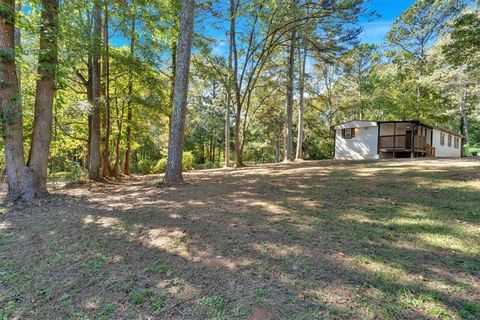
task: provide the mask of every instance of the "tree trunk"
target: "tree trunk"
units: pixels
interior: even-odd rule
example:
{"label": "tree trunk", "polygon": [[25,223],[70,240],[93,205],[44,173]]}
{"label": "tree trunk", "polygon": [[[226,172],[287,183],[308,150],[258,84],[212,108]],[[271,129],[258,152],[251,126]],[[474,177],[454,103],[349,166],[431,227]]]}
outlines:
{"label": "tree trunk", "polygon": [[281,129],[279,129],[275,128],[274,133],[275,131],[275,162],[280,162],[281,160],[281,150],[280,134]]}
{"label": "tree trunk", "polygon": [[[125,155],[124,172],[125,175],[130,175],[130,159],[132,139],[132,132],[131,132],[133,113],[132,105],[133,85],[133,77],[132,72],[133,71],[129,70],[128,96],[129,96],[127,103],[127,117],[126,138],[127,142]],[[135,14],[132,14],[131,21],[131,31],[130,55],[133,59],[135,51]]]}
{"label": "tree trunk", "polygon": [[4,143],[6,163],[6,169],[8,188],[6,199],[10,201],[15,201],[20,199],[29,200],[33,199],[33,195],[28,188],[29,172],[24,162],[23,135],[23,120],[16,68],[14,44],[15,16],[15,0],[3,0],[0,12],[0,51],[2,59],[0,61],[0,102],[2,121],[2,132],[4,139]]}
{"label": "tree trunk", "polygon": [[36,84],[36,90],[35,105],[32,140],[28,163],[33,175],[33,183],[32,187],[35,195],[40,195],[47,194],[47,170],[53,118],[53,107],[55,91],[55,80],[58,61],[58,48],[57,44],[58,30],[58,14],[59,0],[42,0],[42,16],[40,30],[40,46],[38,72],[39,78]]}
{"label": "tree trunk", "polygon": [[117,121],[116,119],[117,129],[117,134],[115,142],[115,158],[113,167],[111,170],[112,175],[116,176],[117,178],[120,174],[119,170],[120,158],[120,145],[122,133],[124,117],[125,103],[126,102],[122,101],[121,112],[119,109],[118,104],[118,100],[119,99],[115,98],[115,105],[116,115]]}
{"label": "tree trunk", "polygon": [[286,100],[285,114],[284,129],[284,161],[288,162],[293,160],[292,124],[293,112],[293,97],[294,75],[294,65],[295,43],[295,31],[292,31],[291,38],[291,42],[288,55],[288,65],[287,82],[286,93],[287,91]]}
{"label": "tree trunk", "polygon": [[176,68],[177,50],[177,41],[173,40],[171,44],[171,56],[172,54],[171,60],[172,58],[171,67],[171,77],[170,86],[169,107],[168,114],[169,122],[169,128],[171,128],[173,110],[173,106],[175,83]]}
{"label": "tree trunk", "polygon": [[195,2],[194,0],[181,0],[180,25],[179,39],[177,45],[176,68],[173,104],[172,123],[170,133],[168,156],[167,167],[164,179],[164,183],[167,185],[177,184],[183,182],[182,171],[182,162],[184,143],[184,128],[186,112],[190,65],[191,52],[193,33]]}
{"label": "tree trunk", "polygon": [[103,131],[102,144],[101,148],[102,156],[101,164],[102,168],[102,175],[105,177],[112,175],[112,169],[110,165],[110,136],[111,130],[110,97],[109,93],[110,89],[110,78],[109,43],[109,29],[108,6],[106,3],[104,10],[104,18],[103,25],[104,35],[103,44],[104,48],[103,55],[103,60],[102,62],[104,83],[102,92],[105,103],[105,108],[102,113],[103,117],[102,125]]}
{"label": "tree trunk", "polygon": [[468,132],[468,119],[467,114],[466,107],[468,96],[468,89],[464,89],[462,100],[460,104],[461,125],[461,132],[464,137],[464,141],[467,145],[469,141]]}
{"label": "tree trunk", "polygon": [[299,53],[300,62],[299,93],[299,97],[300,95],[299,101],[298,124],[297,144],[296,155],[296,160],[303,160],[303,151],[304,129],[304,100],[305,78],[305,73],[307,54],[307,50],[308,49],[304,48],[303,57],[300,57],[300,50]]}
{"label": "tree trunk", "polygon": [[[87,94],[87,100],[92,107],[94,103],[93,93],[92,82],[93,84],[92,77],[92,60],[93,62],[91,49],[92,47],[92,40],[90,36],[90,27],[89,30],[89,34],[88,39],[89,47],[89,51],[87,55],[87,64],[88,80],[84,83],[86,88]],[[85,162],[85,167],[88,171],[89,167],[91,149],[92,124],[92,115],[90,112],[87,117],[88,132],[87,145],[87,152]]]}
{"label": "tree trunk", "polygon": [[215,163],[215,150],[216,152],[215,148],[216,150],[215,145],[215,140],[212,140],[212,161],[210,162]]}
{"label": "tree trunk", "polygon": [[[21,41],[22,37],[21,34],[21,30],[17,27],[14,31],[14,41],[16,50],[21,50]],[[18,88],[20,95],[19,99],[21,104],[21,90],[22,86],[21,79],[21,71],[19,67],[17,70]],[[22,12],[22,5],[21,1],[20,1],[15,4],[16,12],[18,13]]]}
{"label": "tree trunk", "polygon": [[93,11],[93,21],[92,70],[92,84],[93,104],[93,108],[91,116],[91,129],[90,146],[89,169],[89,178],[97,181],[101,179],[100,172],[100,136],[101,132],[100,128],[101,124],[101,103],[100,99],[101,95],[101,67],[100,63],[101,53],[101,39],[102,25],[101,8],[99,0],[94,0]]}
{"label": "tree trunk", "polygon": [[[228,92],[227,93],[227,101],[225,117],[225,162],[224,166],[229,168],[230,158],[230,119],[231,99],[230,92]],[[231,89],[227,88],[228,91]]]}
{"label": "tree trunk", "polygon": [[[231,95],[231,78],[232,60],[232,48],[231,43],[232,43],[231,39],[230,39],[228,64],[228,68],[229,72],[227,82],[227,101],[225,115],[225,163],[224,165],[226,168],[229,167],[230,159],[230,120],[231,100],[232,102]],[[230,34],[230,38],[233,37]]]}
{"label": "tree trunk", "polygon": [[236,42],[236,5],[235,0],[230,0],[230,47],[232,51],[233,66],[233,70],[231,69],[235,93],[236,112],[235,113],[235,126],[234,135],[236,166],[239,167],[243,167],[243,153],[241,145],[241,139],[240,135],[241,129],[241,113],[242,107],[240,87],[238,81],[238,54]]}
{"label": "tree trunk", "polygon": [[421,100],[421,88],[419,84],[417,84],[416,87],[416,99],[415,103],[416,107],[416,115],[419,120],[421,116],[420,98]]}

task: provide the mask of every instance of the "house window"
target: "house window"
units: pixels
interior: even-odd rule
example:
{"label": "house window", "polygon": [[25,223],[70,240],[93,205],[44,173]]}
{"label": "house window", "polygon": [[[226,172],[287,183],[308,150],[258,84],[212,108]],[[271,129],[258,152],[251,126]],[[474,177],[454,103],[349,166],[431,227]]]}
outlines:
{"label": "house window", "polygon": [[451,147],[452,145],[452,136],[450,133],[448,136],[448,147]]}
{"label": "house window", "polygon": [[441,132],[440,135],[440,145],[443,146],[445,145],[445,133]]}
{"label": "house window", "polygon": [[355,137],[355,128],[348,128],[346,129],[342,129],[342,137],[345,139],[351,139]]}
{"label": "house window", "polygon": [[457,149],[460,147],[460,139],[459,137],[455,137],[454,140],[454,148]]}

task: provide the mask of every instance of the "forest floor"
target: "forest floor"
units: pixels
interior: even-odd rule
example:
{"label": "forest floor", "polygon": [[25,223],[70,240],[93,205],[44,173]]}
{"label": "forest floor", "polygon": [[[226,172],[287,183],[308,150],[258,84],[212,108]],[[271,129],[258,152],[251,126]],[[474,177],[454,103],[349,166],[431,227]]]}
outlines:
{"label": "forest floor", "polygon": [[256,166],[241,169],[198,171],[185,174],[187,184],[177,188],[157,188],[160,176],[134,177],[117,184],[92,184],[62,190],[30,207],[15,206],[3,207],[0,217],[0,319],[27,319],[362,319],[480,319],[480,161],[471,159],[449,160],[387,161],[370,163],[321,161]]}

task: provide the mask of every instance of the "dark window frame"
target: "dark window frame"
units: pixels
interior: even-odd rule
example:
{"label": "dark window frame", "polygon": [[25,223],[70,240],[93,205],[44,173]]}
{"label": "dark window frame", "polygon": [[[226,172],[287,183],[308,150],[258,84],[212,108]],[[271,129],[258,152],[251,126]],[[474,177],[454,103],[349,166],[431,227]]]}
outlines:
{"label": "dark window frame", "polygon": [[[342,138],[345,139],[349,140],[355,138],[355,128],[344,128],[346,129],[342,129]],[[347,129],[350,135],[351,136],[347,137]]]}

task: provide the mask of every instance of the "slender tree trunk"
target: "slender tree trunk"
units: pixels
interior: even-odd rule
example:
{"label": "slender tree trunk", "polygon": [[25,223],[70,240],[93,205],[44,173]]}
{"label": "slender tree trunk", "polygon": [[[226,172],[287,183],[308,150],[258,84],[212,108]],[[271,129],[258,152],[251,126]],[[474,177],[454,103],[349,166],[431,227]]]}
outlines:
{"label": "slender tree trunk", "polygon": [[[87,55],[87,65],[88,79],[85,83],[87,94],[87,100],[92,107],[94,103],[93,93],[92,82],[93,84],[92,78],[93,80],[92,73],[93,75],[92,66],[92,60],[93,62],[92,53],[92,40],[90,36],[88,36],[89,49],[89,53]],[[90,112],[87,117],[88,134],[87,143],[87,152],[85,162],[85,167],[88,171],[89,167],[91,150],[92,122],[92,115]],[[89,29],[89,35],[91,30]]]}
{"label": "slender tree trunk", "polygon": [[120,172],[119,166],[120,162],[120,145],[122,133],[124,117],[125,106],[125,102],[123,100],[122,104],[121,109],[120,111],[118,105],[118,100],[119,99],[115,98],[116,103],[115,104],[116,115],[117,121],[116,120],[117,128],[117,134],[115,142],[115,159],[113,167],[111,171],[114,176],[119,176]]}
{"label": "slender tree trunk", "polygon": [[58,32],[58,16],[59,0],[42,0],[42,22],[40,28],[40,47],[38,73],[39,77],[36,84],[36,90],[35,105],[32,140],[28,163],[33,175],[33,191],[35,195],[42,195],[47,193],[47,173],[53,116],[53,107],[55,91],[55,84],[56,72],[58,61],[58,48],[57,44]]}
{"label": "slender tree trunk", "polygon": [[215,150],[216,152],[215,147],[215,140],[212,140],[212,161],[210,162],[215,163]]}
{"label": "slender tree trunk", "polygon": [[[281,149],[279,137],[280,136],[280,132],[277,132],[277,129],[275,129],[275,162],[280,162],[281,160]],[[279,129],[278,131],[280,131]]]}
{"label": "slender tree trunk", "polygon": [[304,129],[304,100],[305,78],[305,73],[307,54],[307,50],[308,49],[304,48],[303,57],[300,57],[300,49],[299,52],[300,65],[299,90],[299,97],[300,95],[299,101],[298,124],[297,144],[296,155],[296,160],[303,160],[303,151]]}
{"label": "slender tree trunk", "polygon": [[104,80],[103,91],[103,95],[105,103],[105,108],[102,113],[103,117],[102,126],[103,130],[102,145],[102,158],[101,162],[102,170],[102,175],[105,177],[112,175],[112,169],[110,165],[110,146],[111,124],[110,95],[110,72],[109,49],[109,25],[108,6],[106,3],[104,10],[104,26],[103,28],[104,32],[103,47],[104,45],[103,58],[103,76]]}
{"label": "slender tree trunk", "polygon": [[168,128],[171,129],[172,121],[173,107],[174,99],[175,79],[176,71],[177,63],[176,65],[177,53],[177,41],[172,41],[171,44],[171,56],[172,62],[171,67],[171,71],[170,92],[169,100],[168,120],[169,118]]}
{"label": "slender tree trunk", "polygon": [[24,162],[23,135],[23,121],[22,110],[20,102],[18,78],[17,78],[14,46],[15,14],[15,0],[3,0],[0,12],[0,52],[1,56],[0,63],[0,99],[2,132],[4,140],[5,155],[6,161],[6,169],[8,188],[6,199],[10,201],[15,201],[20,199],[31,200],[33,195],[28,188],[29,184],[29,172]]}
{"label": "slender tree trunk", "polygon": [[286,93],[287,91],[285,112],[284,131],[284,161],[288,162],[293,160],[293,149],[292,134],[293,102],[293,97],[294,75],[294,66],[295,44],[295,31],[292,31],[291,38],[291,42],[288,55],[288,63],[287,84]]}
{"label": "slender tree trunk", "polygon": [[462,100],[460,104],[461,125],[461,132],[464,137],[464,140],[467,145],[469,141],[468,132],[468,123],[469,125],[467,114],[466,107],[468,96],[468,89],[464,89]]}
{"label": "slender tree trunk", "polygon": [[[225,162],[224,166],[229,168],[230,158],[230,119],[231,99],[230,93],[231,92],[227,92],[227,101],[225,117]],[[231,89],[227,88],[228,91]]]}
{"label": "slender tree trunk", "polygon": [[229,50],[228,67],[229,72],[227,82],[227,100],[225,116],[225,167],[229,167],[230,159],[230,114],[232,97],[231,96],[231,89],[232,77],[231,73],[232,67],[232,38],[233,34],[230,32]]}
{"label": "slender tree trunk", "polygon": [[[132,106],[133,84],[133,75],[131,70],[129,70],[128,96],[129,96],[127,103],[127,118],[126,137],[127,143],[126,147],[124,169],[124,175],[130,175],[130,161],[132,138],[132,126],[133,110]],[[136,15],[132,14],[131,19],[131,30],[130,55],[133,59],[135,52],[135,16]]]}
{"label": "slender tree trunk", "polygon": [[415,103],[416,107],[416,114],[417,118],[420,118],[421,114],[420,100],[421,98],[421,88],[419,84],[417,84],[416,87],[416,99]]}
{"label": "slender tree trunk", "polygon": [[172,124],[170,134],[167,167],[165,175],[164,182],[167,185],[177,184],[183,182],[182,171],[182,162],[184,143],[184,128],[186,112],[189,78],[191,51],[193,35],[193,31],[195,4],[195,0],[181,0],[180,25],[179,37],[177,47],[175,83],[174,91],[173,104]]}
{"label": "slender tree trunk", "polygon": [[[14,32],[14,41],[16,50],[18,50],[22,48],[21,41],[21,30],[17,27]],[[20,68],[17,68],[18,89],[20,94],[20,102],[21,100],[21,90],[22,86],[21,81],[21,72]],[[19,13],[22,11],[22,5],[21,1],[19,1],[15,3],[16,12]]]}
{"label": "slender tree trunk", "polygon": [[242,107],[240,87],[238,81],[238,54],[236,42],[236,0],[230,0],[230,47],[232,51],[233,66],[233,70],[231,69],[232,76],[232,80],[234,85],[235,95],[236,110],[235,115],[235,126],[234,135],[236,166],[239,167],[243,167],[243,153],[241,145],[241,113]]}
{"label": "slender tree trunk", "polygon": [[99,0],[94,0],[93,11],[93,21],[92,70],[92,84],[93,104],[93,108],[91,116],[91,128],[90,147],[89,170],[89,178],[97,181],[101,179],[100,172],[100,158],[101,110],[101,67],[100,63],[101,53],[101,39],[102,25],[101,8]]}

